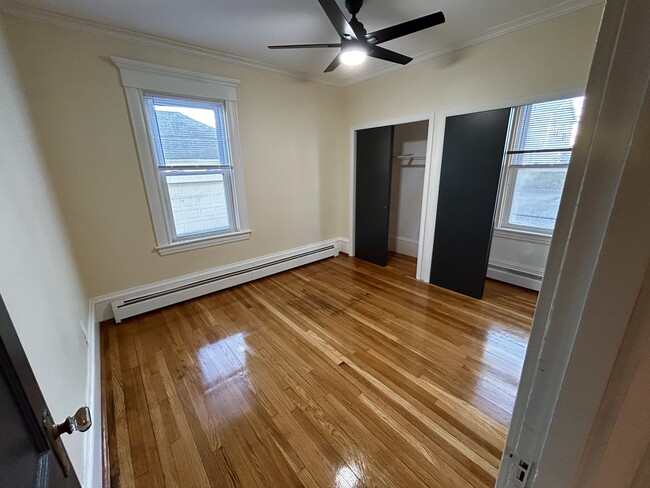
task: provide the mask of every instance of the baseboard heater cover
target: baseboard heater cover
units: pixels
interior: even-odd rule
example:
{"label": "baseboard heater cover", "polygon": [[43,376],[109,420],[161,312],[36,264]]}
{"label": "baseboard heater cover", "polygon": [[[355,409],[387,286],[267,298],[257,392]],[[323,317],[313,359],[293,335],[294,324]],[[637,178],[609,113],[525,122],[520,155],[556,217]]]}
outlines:
{"label": "baseboard heater cover", "polygon": [[539,291],[541,287],[542,275],[520,270],[514,269],[511,267],[503,266],[490,263],[487,272],[487,277],[522,287],[537,291]]}
{"label": "baseboard heater cover", "polygon": [[335,257],[339,253],[336,245],[330,244],[318,248],[268,260],[260,259],[259,264],[251,263],[239,265],[227,266],[215,271],[212,275],[145,294],[122,299],[111,302],[115,322],[120,323],[123,319],[154,310],[261,278],[330,257]]}
{"label": "baseboard heater cover", "polygon": [[523,271],[500,265],[489,264],[489,268],[493,269],[497,271],[500,271],[535,280],[540,281],[542,280],[542,276],[538,274],[530,273],[532,272]]}

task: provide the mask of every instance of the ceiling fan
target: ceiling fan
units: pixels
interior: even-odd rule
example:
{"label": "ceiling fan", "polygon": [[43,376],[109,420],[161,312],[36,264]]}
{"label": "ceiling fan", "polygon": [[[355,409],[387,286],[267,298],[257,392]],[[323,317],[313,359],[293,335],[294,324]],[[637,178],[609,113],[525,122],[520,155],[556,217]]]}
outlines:
{"label": "ceiling fan", "polygon": [[337,68],[339,64],[356,65],[362,63],[368,56],[404,65],[408,64],[412,58],[390,50],[380,47],[379,44],[401,37],[444,23],[445,19],[443,12],[435,13],[373,32],[368,33],[356,16],[363,4],[363,0],[345,0],[345,6],[353,18],[348,21],[334,0],[318,0],[323,9],[339,35],[341,39],[340,43],[301,44],[291,45],[271,45],[268,49],[326,48],[340,48],[340,52],[323,72],[330,72]]}

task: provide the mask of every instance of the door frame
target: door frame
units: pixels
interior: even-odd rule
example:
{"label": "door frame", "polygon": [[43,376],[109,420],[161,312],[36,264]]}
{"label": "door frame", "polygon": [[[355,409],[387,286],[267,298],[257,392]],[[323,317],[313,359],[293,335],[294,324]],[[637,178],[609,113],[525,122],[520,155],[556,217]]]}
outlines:
{"label": "door frame", "polygon": [[[645,342],[640,340],[624,341],[627,334],[636,339],[649,324],[640,322],[645,311],[640,301],[650,270],[650,221],[647,217],[650,195],[648,191],[650,146],[645,136],[650,125],[649,52],[634,50],[650,41],[647,24],[650,19],[650,9],[646,0],[627,0],[606,2],[591,65],[581,125],[573,152],[531,333],[496,487],[511,488],[520,458],[527,461],[531,481],[526,486],[592,486],[588,479],[600,463],[604,441],[611,431],[618,407],[606,395],[610,384],[617,402],[626,399],[625,386],[638,364],[621,362],[644,352]],[[626,470],[642,458],[632,459],[617,449],[618,467]],[[627,427],[642,428],[640,417],[628,423]],[[625,364],[625,369],[617,370],[617,364]]]}
{"label": "door frame", "polygon": [[425,253],[423,245],[423,227],[425,220],[424,212],[426,207],[427,195],[429,187],[427,183],[431,165],[431,157],[433,129],[435,113],[425,113],[425,114],[406,116],[354,125],[350,129],[350,149],[349,172],[349,233],[348,256],[354,256],[355,242],[356,185],[356,132],[360,130],[418,122],[428,121],[427,141],[427,145],[425,157],[425,168],[423,184],[423,191],[420,222],[420,233],[418,241],[418,250],[416,274],[416,279],[420,279],[422,270],[421,267]]}

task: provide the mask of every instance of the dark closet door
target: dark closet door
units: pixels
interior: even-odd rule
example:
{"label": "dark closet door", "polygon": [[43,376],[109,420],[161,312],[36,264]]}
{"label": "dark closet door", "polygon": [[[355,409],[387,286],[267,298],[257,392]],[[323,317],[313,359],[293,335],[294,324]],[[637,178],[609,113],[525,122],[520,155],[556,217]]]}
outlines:
{"label": "dark closet door", "polygon": [[491,242],[495,210],[510,113],[510,108],[449,117],[446,122],[439,193],[430,283],[476,298],[482,298]]}
{"label": "dark closet door", "polygon": [[376,128],[356,131],[356,194],[355,227],[355,256],[382,266],[387,265],[392,165],[393,139],[394,126]]}

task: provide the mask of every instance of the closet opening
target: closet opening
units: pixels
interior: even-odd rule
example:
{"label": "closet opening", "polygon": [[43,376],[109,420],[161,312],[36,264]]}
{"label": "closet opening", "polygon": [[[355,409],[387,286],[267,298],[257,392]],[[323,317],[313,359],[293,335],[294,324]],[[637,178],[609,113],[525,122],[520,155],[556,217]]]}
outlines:
{"label": "closet opening", "polygon": [[407,270],[412,268],[414,277],[418,253],[422,208],[422,204],[428,131],[428,120],[395,125],[393,137],[393,152],[388,239],[388,265]]}
{"label": "closet opening", "polygon": [[383,266],[391,267],[405,276],[420,279],[422,240],[421,229],[428,155],[430,147],[432,119],[419,120],[418,119],[352,131],[354,144],[351,222],[350,255]]}

